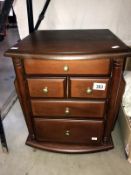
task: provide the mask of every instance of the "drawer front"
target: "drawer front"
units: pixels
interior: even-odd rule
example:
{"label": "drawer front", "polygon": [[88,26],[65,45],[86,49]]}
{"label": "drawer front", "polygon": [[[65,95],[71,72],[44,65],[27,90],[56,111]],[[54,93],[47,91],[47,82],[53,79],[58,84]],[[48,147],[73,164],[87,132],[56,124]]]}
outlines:
{"label": "drawer front", "polygon": [[36,139],[40,141],[61,142],[76,143],[86,143],[97,144],[101,142],[103,134],[103,130],[104,126],[103,121],[76,120],[58,120],[40,119],[36,118],[34,119],[34,123]]}
{"label": "drawer front", "polygon": [[32,111],[34,116],[39,116],[46,117],[48,116],[57,118],[60,117],[73,117],[77,118],[76,117],[80,118],[84,117],[93,118],[102,118],[104,117],[105,109],[105,101],[60,101],[56,100],[58,101],[36,100],[31,100],[32,107]]}
{"label": "drawer front", "polygon": [[65,96],[66,84],[66,79],[64,78],[49,78],[49,79],[44,78],[42,79],[27,79],[29,90],[30,96],[33,97],[53,97],[51,98],[56,97],[63,98]]}
{"label": "drawer front", "polygon": [[79,60],[67,60],[69,61],[63,60],[45,60],[25,59],[24,62],[25,72],[28,74],[60,74],[65,74],[90,75],[106,75],[110,73],[110,59],[106,59],[105,57],[105,59]]}
{"label": "drawer front", "polygon": [[93,79],[83,78],[70,78],[70,95],[71,97],[80,98],[101,98],[99,99],[105,98],[107,97],[107,93],[109,84],[109,79],[102,79],[104,78],[99,79],[95,79],[91,78]]}

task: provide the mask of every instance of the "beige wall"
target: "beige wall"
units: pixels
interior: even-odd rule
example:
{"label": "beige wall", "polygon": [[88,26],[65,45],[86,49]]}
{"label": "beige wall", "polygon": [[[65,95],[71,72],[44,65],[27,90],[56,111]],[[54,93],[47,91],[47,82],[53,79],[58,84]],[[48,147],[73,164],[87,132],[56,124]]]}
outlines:
{"label": "beige wall", "polygon": [[[103,28],[107,28],[114,32],[117,35],[127,44],[131,45],[131,24],[130,20],[131,16],[131,0],[51,0],[51,2],[49,5],[44,21],[43,20],[39,28],[40,29],[88,29]],[[28,35],[28,26],[27,19],[26,4],[26,0],[15,0],[14,7],[17,17],[18,24],[20,36],[22,38]],[[34,20],[36,23],[36,21],[45,1],[46,0],[33,0],[34,16]]]}

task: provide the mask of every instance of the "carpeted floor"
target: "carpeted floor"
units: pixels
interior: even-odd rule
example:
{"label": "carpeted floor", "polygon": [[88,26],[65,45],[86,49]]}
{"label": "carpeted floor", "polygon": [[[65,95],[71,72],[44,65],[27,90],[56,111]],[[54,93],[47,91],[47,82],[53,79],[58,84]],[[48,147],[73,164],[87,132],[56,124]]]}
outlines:
{"label": "carpeted floor", "polygon": [[24,144],[27,136],[27,129],[24,120],[23,116],[18,100],[17,101],[12,108],[8,114],[4,121],[4,125],[9,149],[10,152],[7,154],[3,153],[0,148],[0,175],[58,175],[131,175],[131,164],[128,163],[125,157],[124,151],[119,131],[119,126],[117,124],[113,133],[113,138],[115,146],[115,149],[109,151],[97,153],[89,154],[65,154],[55,153],[37,150],[32,149]]}

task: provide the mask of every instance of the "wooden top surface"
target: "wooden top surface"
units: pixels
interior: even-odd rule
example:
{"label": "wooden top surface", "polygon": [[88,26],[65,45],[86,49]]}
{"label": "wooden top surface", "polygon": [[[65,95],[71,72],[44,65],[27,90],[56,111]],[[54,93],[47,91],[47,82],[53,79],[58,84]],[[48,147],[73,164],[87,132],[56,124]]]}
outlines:
{"label": "wooden top surface", "polygon": [[6,52],[7,57],[8,56],[23,55],[69,55],[76,54],[74,55],[85,54],[91,54],[118,53],[131,53],[131,49],[128,47],[118,38],[110,31],[106,29],[98,29],[96,30],[51,30],[37,31],[28,36]]}

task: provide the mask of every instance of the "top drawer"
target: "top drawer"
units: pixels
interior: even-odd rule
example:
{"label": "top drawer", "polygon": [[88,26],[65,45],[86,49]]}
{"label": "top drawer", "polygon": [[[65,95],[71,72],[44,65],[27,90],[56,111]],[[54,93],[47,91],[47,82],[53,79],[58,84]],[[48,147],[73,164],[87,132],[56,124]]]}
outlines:
{"label": "top drawer", "polygon": [[110,59],[104,58],[100,59],[96,59],[84,60],[51,60],[33,59],[25,59],[24,62],[25,72],[28,74],[48,74],[58,74],[58,75],[62,74],[66,75],[70,74],[81,75],[108,75],[110,72]]}

